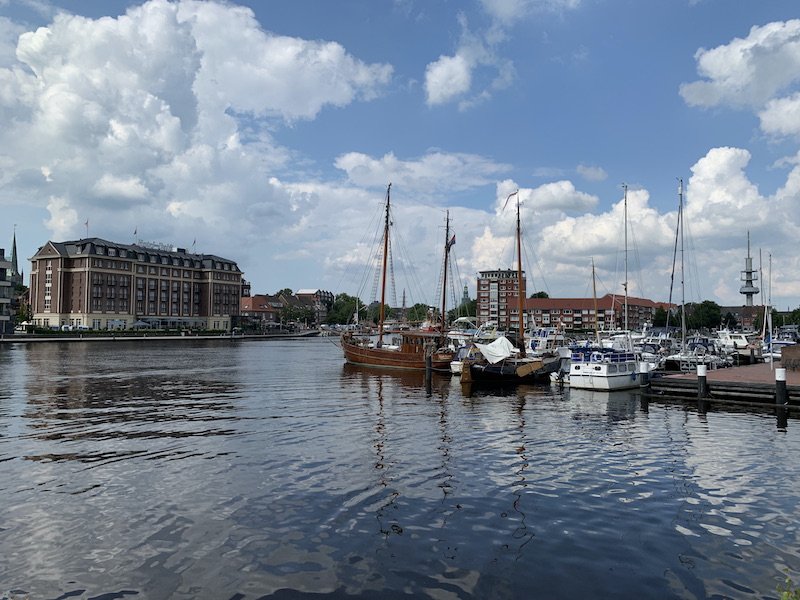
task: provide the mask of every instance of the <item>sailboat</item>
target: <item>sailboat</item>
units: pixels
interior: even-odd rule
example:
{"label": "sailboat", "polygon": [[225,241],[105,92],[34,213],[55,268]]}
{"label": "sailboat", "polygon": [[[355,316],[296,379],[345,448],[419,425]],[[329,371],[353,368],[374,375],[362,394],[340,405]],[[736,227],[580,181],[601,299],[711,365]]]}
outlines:
{"label": "sailboat", "polygon": [[[487,344],[475,343],[482,356],[480,360],[470,359],[464,360],[462,368],[462,383],[476,382],[519,383],[550,380],[550,374],[559,370],[562,358],[556,352],[543,352],[528,357],[524,342],[520,344],[521,348],[517,349],[507,336],[502,336]],[[517,247],[517,288],[519,329],[520,335],[524,330],[524,297],[522,284],[521,235],[519,195],[517,191],[516,237]]]}
{"label": "sailboat", "polygon": [[372,341],[371,336],[349,331],[342,333],[340,340],[345,358],[348,363],[378,367],[421,370],[427,369],[428,357],[434,370],[449,371],[454,352],[447,347],[447,340],[444,330],[447,265],[450,249],[454,242],[450,237],[449,216],[448,212],[445,236],[444,278],[441,315],[442,319],[440,330],[431,332],[413,331],[393,332],[392,344],[384,343],[386,281],[390,242],[390,194],[391,184],[388,185],[386,196],[384,228],[382,246],[382,255],[381,300],[377,342]]}
{"label": "sailboat", "polygon": [[[599,338],[594,264],[592,260],[592,277],[594,301],[596,346],[574,348],[572,353],[569,374],[569,387],[579,389],[612,390],[630,389],[638,386],[637,377],[639,361],[628,340],[624,348],[611,348],[603,347]],[[625,232],[625,280],[623,287],[625,292],[624,317],[624,329],[628,333],[628,297],[627,244],[627,186],[624,185],[624,209],[623,216]]]}
{"label": "sailboat", "polygon": [[[683,207],[683,180],[679,179],[679,194],[678,225],[676,231],[676,239],[673,257],[673,281],[678,243],[680,239],[681,258],[681,343],[679,351],[665,357],[664,364],[666,371],[678,370],[682,372],[692,371],[699,365],[704,365],[712,369],[730,366],[730,362],[723,357],[716,354],[713,344],[706,343],[702,340],[695,340],[688,345],[686,322],[685,299],[683,225],[684,214]],[[670,291],[668,321],[672,305],[672,285]]]}

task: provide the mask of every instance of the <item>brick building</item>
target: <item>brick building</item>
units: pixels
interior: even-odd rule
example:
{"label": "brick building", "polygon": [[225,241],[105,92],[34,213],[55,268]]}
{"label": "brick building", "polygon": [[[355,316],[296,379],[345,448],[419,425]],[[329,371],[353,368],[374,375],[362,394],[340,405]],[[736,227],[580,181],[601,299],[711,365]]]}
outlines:
{"label": "brick building", "polygon": [[30,298],[33,324],[45,327],[88,327],[92,329],[128,329],[136,327],[231,330],[231,318],[239,313],[242,284],[242,274],[235,262],[214,255],[189,253],[183,249],[154,244],[124,245],[94,237],[66,242],[48,242],[40,248],[31,260],[30,283]]}
{"label": "brick building", "polygon": [[[507,269],[496,269],[479,272],[477,282],[477,315],[478,323],[482,324],[491,321],[496,322],[501,329],[512,329],[519,330],[519,294],[521,293],[524,300],[526,293],[526,282],[524,270],[520,282],[517,270]],[[528,325],[523,319],[523,328]]]}
{"label": "brick building", "polygon": [[[559,324],[566,329],[595,329],[595,299],[573,298],[569,299],[557,298],[527,298],[525,302],[525,310],[532,327],[544,327],[555,326]],[[597,300],[597,321],[599,330],[616,330],[625,328],[625,297],[620,295],[607,294]],[[656,309],[660,306],[666,308],[666,304],[657,303],[647,299],[628,297],[628,330],[641,330],[645,325],[652,326]]]}
{"label": "brick building", "polygon": [[14,319],[11,310],[11,304],[14,291],[13,270],[11,261],[5,257],[4,249],[0,248],[0,334],[13,333],[14,329]]}

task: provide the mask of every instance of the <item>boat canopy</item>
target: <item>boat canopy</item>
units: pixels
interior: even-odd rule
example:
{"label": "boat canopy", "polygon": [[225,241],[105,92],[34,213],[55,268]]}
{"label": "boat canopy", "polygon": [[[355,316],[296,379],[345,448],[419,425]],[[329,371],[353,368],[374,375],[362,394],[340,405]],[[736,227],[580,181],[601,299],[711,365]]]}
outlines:
{"label": "boat canopy", "polygon": [[500,337],[488,344],[483,344],[477,343],[475,344],[489,363],[494,364],[510,356],[514,353],[515,348],[511,341],[505,337]]}

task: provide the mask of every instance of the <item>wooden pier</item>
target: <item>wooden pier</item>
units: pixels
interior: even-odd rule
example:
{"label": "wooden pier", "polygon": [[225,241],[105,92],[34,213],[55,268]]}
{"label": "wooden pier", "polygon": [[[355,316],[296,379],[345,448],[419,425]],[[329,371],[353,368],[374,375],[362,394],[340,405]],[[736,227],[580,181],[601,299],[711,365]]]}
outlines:
{"label": "wooden pier", "polygon": [[[736,400],[767,404],[776,404],[776,369],[782,367],[780,362],[762,363],[707,371],[706,376],[707,396],[708,400]],[[699,398],[700,394],[700,379],[696,372],[692,373],[669,375],[649,379],[650,390],[643,392],[655,395],[663,395]],[[785,368],[785,387],[789,406],[800,406],[800,370]]]}

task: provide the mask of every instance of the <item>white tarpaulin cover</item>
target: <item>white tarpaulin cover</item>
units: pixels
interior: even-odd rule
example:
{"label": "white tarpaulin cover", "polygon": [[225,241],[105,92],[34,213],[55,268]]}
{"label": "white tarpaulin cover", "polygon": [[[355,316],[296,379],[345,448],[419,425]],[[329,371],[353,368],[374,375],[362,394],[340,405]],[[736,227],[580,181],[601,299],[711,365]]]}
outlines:
{"label": "white tarpaulin cover", "polygon": [[492,364],[494,364],[512,355],[514,350],[512,342],[505,337],[500,337],[489,344],[475,344],[487,360]]}

